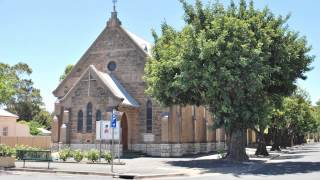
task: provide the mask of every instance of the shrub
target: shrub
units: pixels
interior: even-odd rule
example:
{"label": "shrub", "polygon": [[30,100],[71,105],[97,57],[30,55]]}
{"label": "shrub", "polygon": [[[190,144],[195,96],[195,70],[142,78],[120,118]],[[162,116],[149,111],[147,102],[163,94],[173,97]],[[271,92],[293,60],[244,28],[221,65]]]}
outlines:
{"label": "shrub", "polygon": [[218,149],[217,152],[218,154],[218,158],[221,159],[225,157],[225,150],[223,149]]}
{"label": "shrub", "polygon": [[43,149],[35,147],[33,147],[25,145],[16,145],[15,148],[15,150],[43,150]]}
{"label": "shrub", "polygon": [[59,153],[59,159],[63,160],[65,162],[66,161],[68,157],[66,152],[64,151],[59,151],[58,155]]}
{"label": "shrub", "polygon": [[72,157],[72,150],[71,152],[70,148],[66,148],[64,149],[63,149],[58,152],[59,156],[59,159],[63,160],[64,162],[69,158],[67,157]]}
{"label": "shrub", "polygon": [[91,150],[87,152],[86,156],[88,160],[92,161],[93,163],[97,161],[99,158],[99,151],[95,149],[91,149]]}
{"label": "shrub", "polygon": [[0,144],[0,157],[11,157],[13,156],[15,151],[14,150],[14,149],[6,145]]}
{"label": "shrub", "polygon": [[35,135],[35,136],[40,134],[41,132],[42,131],[38,130],[38,128],[42,128],[41,124],[40,124],[37,122],[33,120],[31,121],[20,120],[19,123],[22,124],[27,124],[29,127],[30,133],[31,135]]}
{"label": "shrub", "polygon": [[103,151],[105,152],[102,152],[101,157],[105,159],[108,163],[111,163],[112,157],[112,156],[111,152],[107,151]]}
{"label": "shrub", "polygon": [[82,161],[83,157],[84,157],[83,153],[79,150],[77,150],[73,152],[73,157],[76,162],[78,162]]}

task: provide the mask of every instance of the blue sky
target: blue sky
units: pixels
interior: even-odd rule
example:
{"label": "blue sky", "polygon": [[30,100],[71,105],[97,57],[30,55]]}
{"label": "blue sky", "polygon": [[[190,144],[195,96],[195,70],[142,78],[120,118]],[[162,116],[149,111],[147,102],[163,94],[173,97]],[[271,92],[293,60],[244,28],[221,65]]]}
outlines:
{"label": "blue sky", "polygon": [[[103,30],[112,10],[112,0],[56,0],[52,1],[46,0],[0,0],[0,62],[11,64],[15,64],[19,62],[24,62],[30,65],[33,70],[32,78],[36,87],[41,89],[41,93],[48,110],[52,112],[55,99],[52,92],[58,84],[59,77],[67,64],[75,64],[98,35]],[[310,45],[314,48],[310,53],[317,56],[315,62],[311,65],[315,68],[307,74],[308,78],[306,81],[298,81],[299,85],[304,88],[310,93],[313,103],[320,99],[320,64],[319,60],[320,56],[320,34],[319,13],[320,1],[312,0],[256,0],[255,3],[258,8],[263,8],[266,4],[276,14],[286,15],[291,12],[292,16],[288,23],[291,29],[299,31],[301,35],[306,36]],[[121,21],[124,27],[152,43],[151,28],[159,30],[160,25],[164,20],[178,29],[183,26],[183,12],[178,0],[119,0],[117,7]],[[230,1],[220,1],[225,3]]]}

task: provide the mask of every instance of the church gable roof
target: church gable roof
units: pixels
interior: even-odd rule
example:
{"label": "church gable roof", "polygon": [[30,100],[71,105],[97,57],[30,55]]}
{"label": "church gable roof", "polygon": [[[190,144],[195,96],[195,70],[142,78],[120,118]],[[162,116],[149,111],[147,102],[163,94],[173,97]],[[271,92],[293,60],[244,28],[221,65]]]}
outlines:
{"label": "church gable roof", "polygon": [[122,28],[120,20],[117,17],[116,12],[112,12],[112,15],[107,24],[107,25],[90,47],[88,49],[85,53],[75,65],[71,72],[67,75],[65,79],[60,82],[58,86],[53,92],[54,96],[60,97],[62,96],[61,89],[66,85],[68,80],[72,78],[79,78],[77,74],[79,70],[79,67],[85,63],[83,62],[89,61],[90,52],[94,49],[99,42],[104,41],[105,41],[106,34],[110,33],[109,32],[109,29],[116,29],[121,33],[128,37],[136,47],[136,48],[140,54],[141,53],[143,56],[147,57],[151,55],[151,51],[152,45],[148,42],[142,38],[127,30],[123,27]]}
{"label": "church gable roof", "polygon": [[130,95],[116,78],[111,74],[106,73],[99,71],[97,71],[100,78],[109,88],[110,89],[112,89],[112,91],[117,97],[121,97],[123,100],[122,104],[137,107],[139,107],[139,105],[137,101]]}
{"label": "church gable roof", "polygon": [[138,103],[125,89],[115,77],[107,73],[103,73],[103,72],[97,70],[94,65],[90,65],[87,69],[81,76],[79,79],[72,87],[68,92],[60,101],[61,102],[65,101],[69,96],[75,89],[78,84],[79,84],[86,74],[88,74],[89,71],[95,74],[97,77],[105,86],[111,92],[114,97],[122,101],[121,104],[122,105],[135,107],[139,107],[139,105]]}
{"label": "church gable roof", "polygon": [[126,34],[133,40],[135,44],[141,48],[141,49],[146,55],[151,56],[151,50],[152,46],[151,43],[150,43],[142,38],[133,33],[122,27],[121,27]]}

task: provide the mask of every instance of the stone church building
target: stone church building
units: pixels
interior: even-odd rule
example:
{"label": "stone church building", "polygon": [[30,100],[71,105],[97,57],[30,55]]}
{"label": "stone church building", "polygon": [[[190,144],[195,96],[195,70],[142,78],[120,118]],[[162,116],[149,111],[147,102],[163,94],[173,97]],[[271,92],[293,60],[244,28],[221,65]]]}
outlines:
{"label": "stone church building", "polygon": [[[160,106],[145,94],[146,84],[143,80],[144,66],[150,55],[151,44],[134,34],[124,28],[117,16],[117,12],[114,11],[107,23],[105,28],[73,68],[71,72],[58,86],[53,92],[57,99],[55,106],[55,118],[52,127],[52,137],[53,143],[58,143],[67,145],[74,149],[85,149],[98,148],[100,143],[96,138],[95,129],[97,121],[104,120],[110,120],[112,109],[117,107],[121,114],[118,118],[120,122],[122,130],[121,139],[121,146],[123,153],[130,151],[139,151],[154,156],[179,156],[187,154],[194,154],[202,152],[208,152],[220,149],[225,148],[225,134],[223,129],[212,130],[213,120],[208,112],[204,107],[191,106],[183,107],[177,106],[164,108]],[[110,142],[102,142],[107,145]]]}

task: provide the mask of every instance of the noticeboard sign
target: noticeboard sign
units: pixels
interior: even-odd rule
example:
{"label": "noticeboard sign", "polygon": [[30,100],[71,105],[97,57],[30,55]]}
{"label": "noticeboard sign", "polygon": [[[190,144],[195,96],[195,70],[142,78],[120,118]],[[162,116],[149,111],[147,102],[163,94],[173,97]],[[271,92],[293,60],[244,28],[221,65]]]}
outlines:
{"label": "noticeboard sign", "polygon": [[120,126],[120,122],[118,121],[116,121],[116,127],[114,128],[111,127],[112,124],[111,121],[108,121],[102,120],[100,121],[96,121],[96,140],[112,140],[112,128],[114,131],[114,140],[119,140],[120,136],[120,130],[121,132]]}

